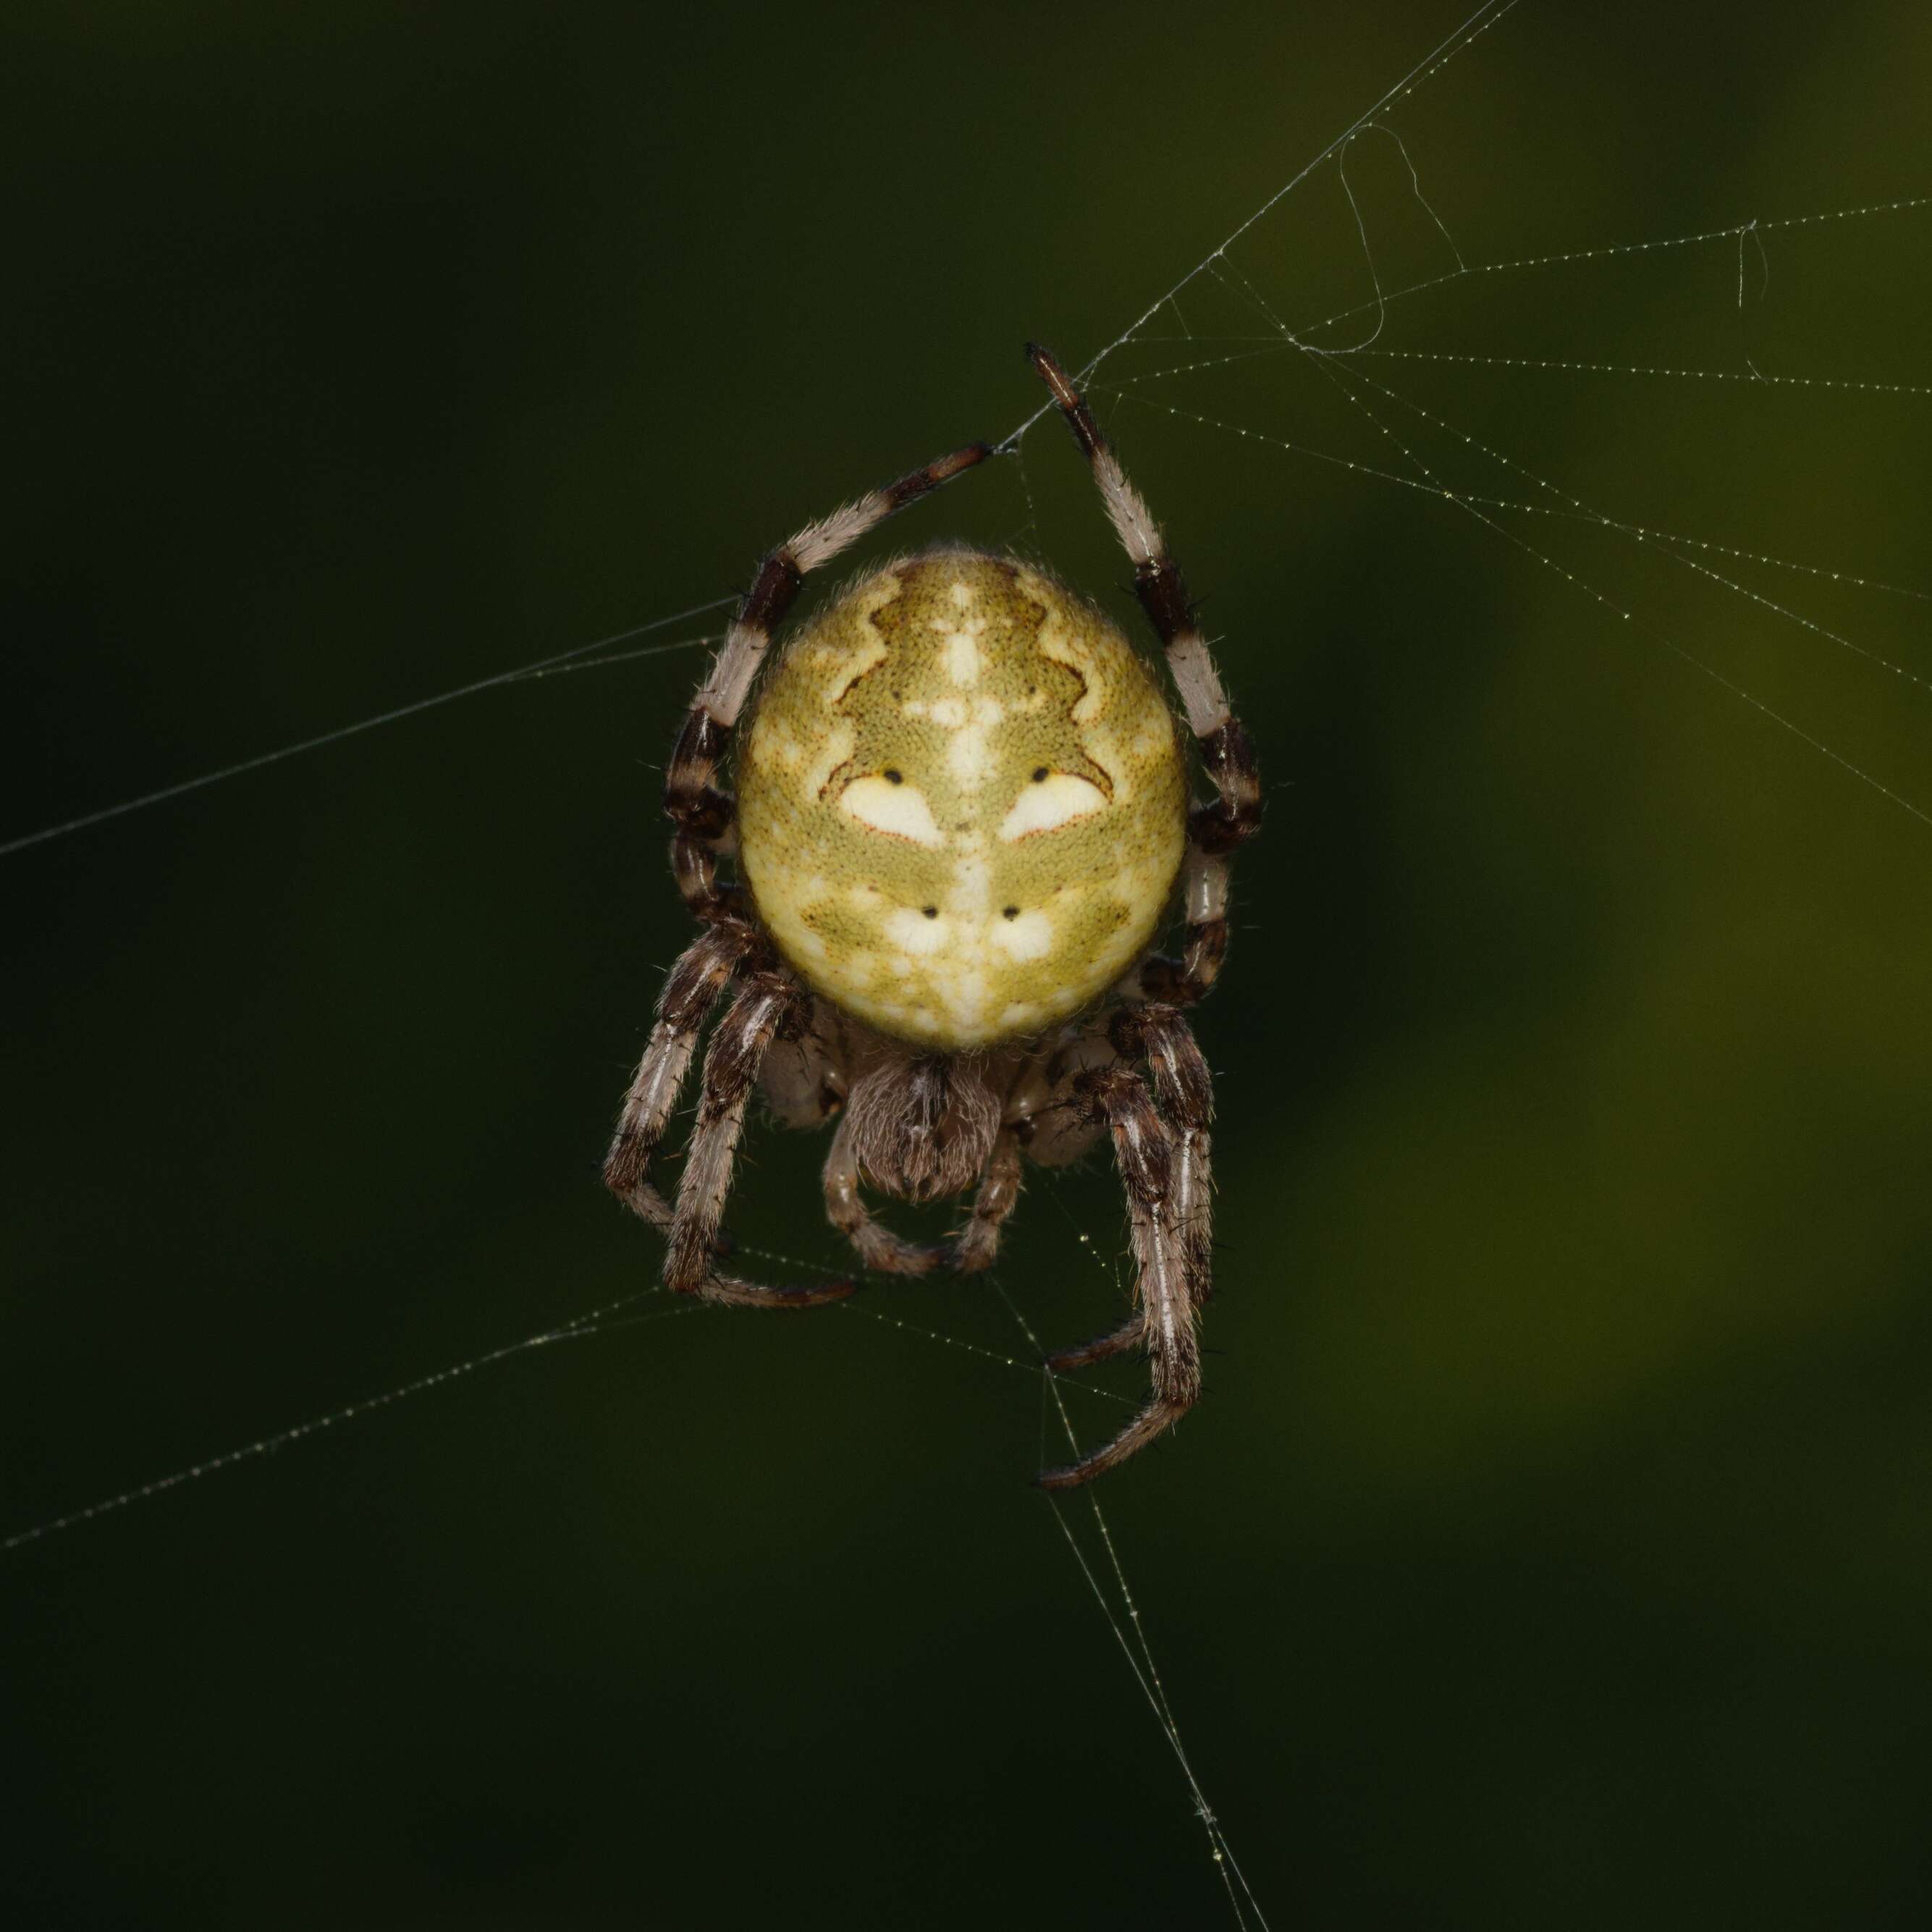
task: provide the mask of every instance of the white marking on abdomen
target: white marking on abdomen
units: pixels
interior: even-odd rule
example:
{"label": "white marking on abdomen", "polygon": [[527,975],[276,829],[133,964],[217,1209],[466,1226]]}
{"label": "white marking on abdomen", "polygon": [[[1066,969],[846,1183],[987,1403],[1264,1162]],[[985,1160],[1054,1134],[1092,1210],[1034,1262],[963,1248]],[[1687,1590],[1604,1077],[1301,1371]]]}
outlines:
{"label": "white marking on abdomen", "polygon": [[841,809],[867,828],[927,847],[937,848],[946,842],[922,790],[909,783],[893,783],[879,776],[856,778],[845,788],[838,800]]}
{"label": "white marking on abdomen", "polygon": [[1108,803],[1105,794],[1088,780],[1064,772],[1050,774],[1046,779],[1025,785],[1000,824],[999,837],[1009,843],[1034,834],[1055,829],[1099,812]]}
{"label": "white marking on abdomen", "polygon": [[1028,910],[1010,920],[1000,916],[990,923],[990,939],[1016,962],[1036,959],[1044,956],[1052,948],[1054,928],[1051,919],[1039,910]]}

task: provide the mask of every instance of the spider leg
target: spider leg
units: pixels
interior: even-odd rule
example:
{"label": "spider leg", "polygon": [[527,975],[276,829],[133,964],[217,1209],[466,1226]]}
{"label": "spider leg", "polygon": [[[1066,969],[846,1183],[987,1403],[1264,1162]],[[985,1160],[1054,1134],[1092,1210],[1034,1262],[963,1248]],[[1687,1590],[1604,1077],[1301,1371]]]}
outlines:
{"label": "spider leg", "polygon": [[[1141,1073],[1119,1062],[1079,1074],[1075,1084],[1083,1101],[1109,1129],[1127,1200],[1136,1268],[1142,1334],[1150,1358],[1154,1391],[1148,1404],[1112,1440],[1074,1464],[1043,1472],[1037,1480],[1050,1490],[1076,1487],[1116,1467],[1186,1412],[1199,1395],[1200,1372],[1195,1308],[1180,1234],[1172,1218],[1175,1141]],[[1098,1345],[1109,1354],[1124,1330]]]}
{"label": "spider leg", "polygon": [[1227,836],[1215,804],[1197,806],[1190,817],[1190,847],[1183,872],[1182,893],[1185,921],[1181,957],[1175,959],[1154,956],[1144,959],[1123,984],[1124,992],[1174,1006],[1191,1006],[1203,998],[1219,977],[1228,944],[1228,903],[1231,872],[1229,850],[1218,843]]}
{"label": "spider leg", "polygon": [[[1124,1061],[1146,1060],[1154,1091],[1134,1076],[1135,1094],[1097,1070],[1078,1076],[1105,1109],[1128,1194],[1139,1274],[1140,1312],[1114,1333],[1052,1358],[1053,1366],[1070,1367],[1113,1356],[1144,1342],[1154,1364],[1154,1400],[1113,1442],[1078,1463],[1041,1478],[1051,1488],[1081,1483],[1124,1460],[1193,1402],[1200,1384],[1194,1317],[1211,1292],[1211,1078],[1181,1010],[1203,998],[1218,977],[1227,949],[1231,855],[1260,828],[1262,788],[1251,742],[1230,705],[1178,568],[1149,506],[1130,480],[1076,384],[1049,352],[1030,344],[1027,352],[1088,460],[1110,522],[1134,566],[1136,593],[1162,645],[1171,675],[1216,794],[1191,811],[1182,890],[1186,932],[1179,960],[1150,956],[1139,961],[1118,988],[1128,1004],[1112,1021],[1109,1041]],[[1157,1160],[1154,1127],[1140,1118],[1142,1108],[1160,1128]]]}
{"label": "spider leg", "polygon": [[873,1218],[862,1198],[860,1168],[850,1144],[850,1116],[845,1117],[836,1130],[823,1174],[826,1213],[833,1226],[848,1239],[867,1269],[911,1276],[927,1274],[946,1257],[942,1247],[909,1241]]}
{"label": "spider leg", "polygon": [[765,556],[730,626],[706,680],[696,694],[667,767],[664,804],[674,826],[672,869],[690,910],[707,921],[730,916],[740,903],[734,892],[718,885],[716,861],[731,846],[735,800],[715,784],[719,766],[774,632],[792,604],[805,576],[832,560],[896,512],[990,456],[990,446],[978,443],[947,454],[807,526]]}
{"label": "spider leg", "polygon": [[[1150,1004],[1118,1011],[1108,1030],[1112,1045],[1125,1059],[1144,1058],[1152,1072],[1154,1090],[1172,1138],[1168,1219],[1177,1240],[1187,1298],[1196,1310],[1212,1295],[1211,1172],[1209,1125],[1212,1112],[1212,1076],[1183,1015],[1173,1007]],[[1146,1313],[1138,1309],[1118,1329],[1048,1357],[1048,1365],[1058,1372],[1074,1370],[1130,1352],[1147,1340]]]}
{"label": "spider leg", "polygon": [[1184,1013],[1174,1006],[1151,1001],[1117,1012],[1109,1029],[1111,1042],[1124,1058],[1143,1058],[1151,1071],[1154,1092],[1174,1138],[1171,1218],[1178,1235],[1191,1294],[1198,1304],[1212,1292],[1212,1195],[1210,1126],[1213,1111],[1213,1078]]}
{"label": "spider leg", "polygon": [[656,1020],[625,1100],[602,1172],[605,1185],[642,1218],[662,1232],[670,1226],[671,1209],[650,1179],[650,1168],[683,1087],[704,1018],[756,940],[752,929],[734,921],[709,926],[676,962],[660,995]]}
{"label": "spider leg", "polygon": [[682,1175],[670,1232],[664,1281],[671,1289],[718,1303],[763,1307],[803,1307],[837,1300],[852,1292],[856,1283],[842,1280],[811,1288],[773,1289],[717,1271],[714,1252],[747,1103],[764,1052],[779,1030],[802,1023],[809,1002],[801,988],[783,974],[764,970],[748,977],[714,1034],[706,1059],[698,1118]]}
{"label": "spider leg", "polygon": [[1136,594],[1163,647],[1172,676],[1217,794],[1214,800],[1196,807],[1190,818],[1190,853],[1184,884],[1187,932],[1181,961],[1148,960],[1137,970],[1135,988],[1144,997],[1177,1005],[1192,1004],[1203,997],[1217,976],[1226,950],[1228,856],[1260,828],[1261,795],[1258,771],[1249,735],[1230,707],[1209,646],[1196,622],[1183,578],[1148,506],[1129,479],[1076,385],[1048,350],[1030,344],[1027,352],[1087,458],[1110,520],[1135,567]]}
{"label": "spider leg", "polygon": [[1005,1126],[998,1133],[979,1187],[968,1222],[952,1244],[950,1257],[952,1266],[960,1272],[979,1272],[991,1266],[997,1256],[1002,1227],[1017,1204],[1023,1181],[1020,1137],[1012,1126]]}
{"label": "spider leg", "polygon": [[1142,1346],[1146,1338],[1146,1322],[1144,1312],[1138,1308],[1118,1328],[1082,1343],[1056,1352],[1047,1358],[1048,1365],[1057,1372],[1069,1371],[1112,1358]]}

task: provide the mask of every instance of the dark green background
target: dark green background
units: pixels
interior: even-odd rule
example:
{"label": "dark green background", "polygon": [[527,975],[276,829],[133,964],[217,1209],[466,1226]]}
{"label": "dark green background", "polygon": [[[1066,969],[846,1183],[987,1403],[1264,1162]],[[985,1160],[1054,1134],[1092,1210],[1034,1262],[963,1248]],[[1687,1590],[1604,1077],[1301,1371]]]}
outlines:
{"label": "dark green background", "polygon": [[[1600,595],[1439,498],[1294,454],[1284,442],[1400,470],[1402,451],[1318,368],[1282,354],[1099,398],[1210,620],[1270,783],[1267,836],[1245,857],[1235,946],[1201,1030],[1222,1078],[1220,1289],[1198,1415],[1101,1492],[1203,1784],[1276,1928],[1924,1923],[1932,1742],[1932,829],[1675,653],[1673,646],[1931,810],[1932,692],[1670,560],[1574,518],[1494,513]],[[1005,433],[1036,406],[1022,338],[1081,361],[1112,339],[1458,20],[1429,5],[877,9],[14,8],[4,46],[4,837],[620,630],[731,590],[758,551],[812,514],[939,449]],[[519,1357],[0,1562],[4,1738],[14,1763],[0,1883],[22,1926],[1211,1925],[1228,1917],[1174,1767],[1048,1505],[1026,1486],[1040,1453],[1039,1378],[865,1318],[692,1314]],[[0,1425],[4,1528],[16,1528],[535,1332],[648,1285],[653,1244],[602,1197],[595,1172],[616,1099],[685,922],[662,860],[657,766],[700,659],[694,651],[493,692],[0,862],[7,946]],[[1932,37],[1908,0],[1829,8],[1522,5],[1392,116],[1425,191],[1472,262],[1546,255],[1932,192]],[[1655,528],[1927,590],[1928,398],[1352,358],[1337,370],[1445,487],[1538,494],[1362,386],[1373,380],[1507,452],[1579,498]],[[1928,383],[1932,210],[1468,278],[1392,308],[1377,346]],[[1366,272],[1333,169],[1250,232],[1148,332],[1251,334],[1360,302]],[[1125,573],[1056,424],[895,535],[1018,540],[1114,596]],[[1022,1204],[1003,1281],[1046,1338],[1110,1317],[1118,1196],[1104,1166],[1035,1187]],[[1754,592],[1931,680],[1928,605],[1715,556]],[[816,1142],[764,1136],[746,1162],[734,1220],[748,1240],[834,1258],[815,1198]],[[1353,152],[1349,176],[1390,286],[1442,272],[1393,142]],[[866,1308],[1000,1354],[1021,1339],[984,1283],[870,1289]],[[1137,346],[1102,386],[1209,352]]]}

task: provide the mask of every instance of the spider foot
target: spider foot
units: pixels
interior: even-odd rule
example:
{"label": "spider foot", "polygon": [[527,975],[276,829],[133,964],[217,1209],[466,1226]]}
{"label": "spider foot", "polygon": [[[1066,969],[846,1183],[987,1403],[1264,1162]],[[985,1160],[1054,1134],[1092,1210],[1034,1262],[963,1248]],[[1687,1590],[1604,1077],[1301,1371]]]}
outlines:
{"label": "spider foot", "polygon": [[849,1236],[863,1266],[871,1271],[904,1276],[925,1276],[947,1259],[947,1251],[943,1246],[910,1241],[876,1223],[868,1222]]}
{"label": "spider foot", "polygon": [[673,1210],[658,1190],[646,1178],[627,1179],[606,1168],[605,1183],[614,1196],[628,1209],[649,1225],[662,1232],[669,1230]]}
{"label": "spider foot", "polygon": [[814,1307],[841,1300],[854,1293],[859,1285],[853,1280],[841,1279],[806,1286],[771,1288],[733,1276],[712,1273],[691,1289],[700,1300],[720,1305],[770,1309],[799,1309]]}
{"label": "spider foot", "polygon": [[1187,1406],[1156,1397],[1110,1442],[1074,1464],[1045,1471],[1034,1479],[1036,1486],[1054,1492],[1079,1486],[1119,1466],[1186,1413]]}
{"label": "spider foot", "polygon": [[999,1244],[998,1230],[984,1228],[976,1222],[953,1239],[943,1251],[946,1264],[953,1272],[964,1274],[980,1273],[991,1267],[997,1256]]}
{"label": "spider foot", "polygon": [[[668,1235],[674,1218],[672,1207],[650,1180],[640,1179],[626,1188],[613,1187],[616,1197],[641,1220],[662,1234]],[[729,1231],[721,1228],[712,1238],[710,1252],[715,1259],[722,1260],[728,1258],[736,1251],[736,1244]]]}
{"label": "spider foot", "polygon": [[1116,1330],[1048,1356],[1046,1366],[1056,1372],[1064,1372],[1112,1358],[1141,1346],[1145,1340],[1146,1325],[1144,1316],[1138,1311]]}

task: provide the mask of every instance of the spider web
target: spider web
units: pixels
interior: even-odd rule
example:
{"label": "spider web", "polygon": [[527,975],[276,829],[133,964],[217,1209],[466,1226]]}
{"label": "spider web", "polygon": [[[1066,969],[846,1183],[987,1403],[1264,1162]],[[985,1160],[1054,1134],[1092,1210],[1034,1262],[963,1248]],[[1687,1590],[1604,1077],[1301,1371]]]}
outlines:
{"label": "spider web", "polygon": [[[1920,412],[1932,398],[1932,370],[1876,368],[1841,310],[1776,361],[1753,331],[1785,284],[1861,290],[1889,275],[1909,286],[1932,254],[1932,194],[1912,182],[1834,206],[1739,207],[1673,233],[1537,236],[1528,248],[1484,248],[1436,178],[1442,154],[1472,151],[1455,125],[1456,67],[1532,28],[1530,0],[1492,0],[1459,25],[1084,362],[1082,380],[1141,477],[1158,468],[1152,436],[1210,449],[1263,492],[1364,492],[1448,521],[1457,538],[1499,550],[1665,670],[1684,672],[1722,700],[1706,729],[1761,728],[1912,830],[1932,837],[1922,716],[1898,713],[1932,697],[1924,622],[1932,586],[1898,567],[1900,552],[1876,532],[1873,563],[1736,529],[1695,478],[1676,492],[1643,459],[1613,452],[1596,476],[1488,426],[1510,384],[1545,383],[1563,411],[1600,394],[1636,416],[1665,392],[1687,410],[1798,410],[1772,438],[1879,436],[1856,411]],[[109,824],[452,704],[536,681],[668,659],[664,689],[676,692],[729,599],[714,599],[0,842],[1,859],[77,836],[107,836]],[[1101,1495],[1049,1504],[1072,1562],[1173,1758],[1228,1914],[1238,1925],[1267,1925],[1185,1741]],[[642,1291],[16,1531],[0,1543],[10,1553],[518,1358],[694,1315]],[[919,1319],[908,1296],[840,1304],[844,1318],[879,1324],[967,1368],[1038,1382],[1042,1458],[1052,1436],[1072,1446],[1108,1431],[1122,1393],[1046,1372],[1028,1316],[999,1288],[1015,1336],[1010,1349]],[[1654,350],[1592,340],[1593,293],[1608,278],[1660,274]],[[1058,433],[1042,405],[1003,441],[1025,506],[1016,537],[1037,536],[1036,432]],[[1118,1282],[1117,1244],[1051,1180],[1078,1250]],[[746,1251],[794,1275],[831,1271],[818,1257],[750,1245]],[[1235,650],[1226,660],[1238,691],[1244,669]],[[1886,429],[1916,452],[1921,433]]]}

